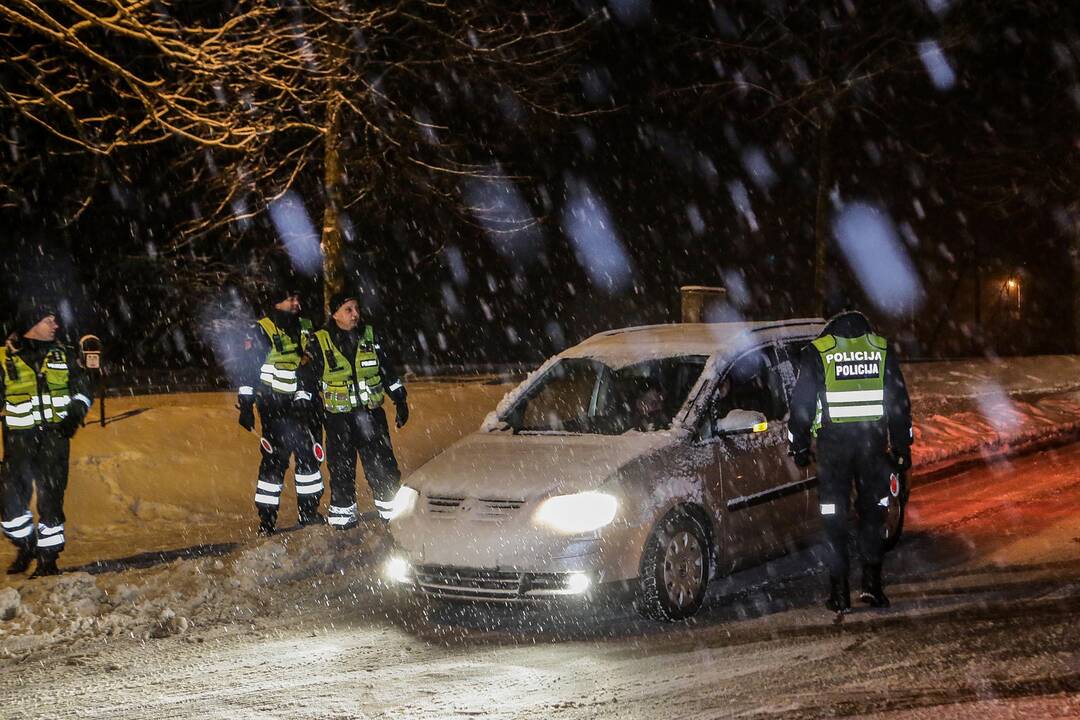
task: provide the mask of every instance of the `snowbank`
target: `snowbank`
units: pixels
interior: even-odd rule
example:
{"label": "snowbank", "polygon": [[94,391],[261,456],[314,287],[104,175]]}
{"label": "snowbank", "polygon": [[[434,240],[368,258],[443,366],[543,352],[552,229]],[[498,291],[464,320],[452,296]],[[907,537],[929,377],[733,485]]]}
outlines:
{"label": "snowbank", "polygon": [[913,364],[903,367],[914,406],[916,444],[913,448],[913,463],[917,475],[933,473],[957,463],[1006,455],[1042,443],[1080,433],[1080,356],[1044,356],[1001,360],[972,360]]}
{"label": "snowbank", "polygon": [[[388,536],[381,526],[366,525],[344,533],[325,526],[276,535],[226,552],[176,560],[148,568],[90,574],[84,571],[67,572],[55,578],[24,580],[0,591],[0,636],[0,658],[23,658],[29,653],[55,644],[94,645],[116,637],[143,640],[256,623],[259,617],[278,616],[316,605],[320,589],[348,587],[358,576],[374,577],[366,568],[380,557]],[[364,585],[357,592],[371,592],[374,588]]]}

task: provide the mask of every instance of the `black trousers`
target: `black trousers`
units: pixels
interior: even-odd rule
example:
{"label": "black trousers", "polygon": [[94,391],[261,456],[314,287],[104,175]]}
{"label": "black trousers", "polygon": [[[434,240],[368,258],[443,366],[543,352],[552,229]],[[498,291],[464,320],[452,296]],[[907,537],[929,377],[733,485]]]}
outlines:
{"label": "black trousers", "polygon": [[315,431],[310,420],[286,404],[258,403],[262,435],[260,439],[261,459],[255,497],[255,502],[261,516],[276,518],[290,457],[295,456],[294,482],[296,488],[298,509],[302,518],[314,516],[323,493],[323,481],[317,456],[322,454],[320,432]]}
{"label": "black trousers", "polygon": [[[37,549],[41,556],[57,556],[65,547],[63,502],[68,481],[70,441],[52,427],[18,430],[5,429],[4,445],[5,459],[0,476],[3,532],[18,548]],[[36,527],[29,506],[32,493],[36,488],[38,523]]]}
{"label": "black trousers", "polygon": [[360,409],[348,413],[326,414],[325,419],[327,447],[327,462],[330,475],[331,495],[329,523],[338,526],[344,525],[357,517],[355,481],[356,477],[356,458],[359,457],[377,509],[382,517],[388,517],[392,501],[400,485],[400,472],[392,446],[386,416],[381,407],[374,410]]}
{"label": "black trousers", "polygon": [[826,563],[833,577],[847,577],[850,563],[848,547],[848,513],[853,485],[856,493],[855,505],[859,518],[858,537],[860,554],[866,564],[881,564],[884,552],[884,524],[890,503],[897,501],[890,494],[890,475],[895,470],[887,452],[888,445],[886,430],[874,424],[850,423],[824,426],[819,432],[817,443],[818,497],[826,538]]}

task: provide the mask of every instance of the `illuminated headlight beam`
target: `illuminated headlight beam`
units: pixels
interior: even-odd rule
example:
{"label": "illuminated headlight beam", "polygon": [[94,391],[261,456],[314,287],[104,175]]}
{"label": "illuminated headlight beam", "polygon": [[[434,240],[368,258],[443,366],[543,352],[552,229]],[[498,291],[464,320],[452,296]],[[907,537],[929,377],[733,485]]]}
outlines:
{"label": "illuminated headlight beam", "polygon": [[402,485],[391,502],[391,507],[387,516],[387,520],[393,520],[408,514],[412,512],[415,507],[419,494],[416,490],[406,485]]}
{"label": "illuminated headlight beam", "polygon": [[553,497],[544,501],[537,510],[534,516],[536,522],[565,533],[572,534],[588,532],[604,527],[613,521],[619,504],[615,497],[606,493],[591,491],[574,494]]}
{"label": "illuminated headlight beam", "polygon": [[384,567],[383,572],[386,579],[394,583],[410,583],[412,580],[412,568],[410,563],[402,557],[395,556],[388,559]]}
{"label": "illuminated headlight beam", "polygon": [[588,591],[592,584],[589,576],[583,572],[576,572],[569,575],[566,584],[567,590],[573,594],[583,594]]}

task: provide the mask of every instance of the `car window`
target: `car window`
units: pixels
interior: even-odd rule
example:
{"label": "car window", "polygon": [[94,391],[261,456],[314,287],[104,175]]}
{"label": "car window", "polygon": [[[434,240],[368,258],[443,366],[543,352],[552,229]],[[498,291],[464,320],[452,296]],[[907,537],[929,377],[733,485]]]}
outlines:
{"label": "car window", "polygon": [[[769,420],[785,420],[788,412],[788,394],[783,377],[784,373],[775,350],[770,347],[757,349],[738,358],[731,366],[719,384],[711,408],[711,418],[720,420],[734,409],[759,412]],[[788,362],[787,372],[793,375],[794,371]]]}
{"label": "car window", "polygon": [[521,408],[519,428],[527,430],[546,430],[576,432],[587,426],[599,374],[603,366],[598,363],[588,361],[560,362],[552,367],[534,394],[528,397]]}
{"label": "car window", "polygon": [[680,356],[647,361],[615,370],[596,360],[571,358],[556,363],[503,419],[517,432],[562,432],[608,434],[619,434],[633,430],[648,432],[668,429],[700,376],[707,358],[703,356]]}

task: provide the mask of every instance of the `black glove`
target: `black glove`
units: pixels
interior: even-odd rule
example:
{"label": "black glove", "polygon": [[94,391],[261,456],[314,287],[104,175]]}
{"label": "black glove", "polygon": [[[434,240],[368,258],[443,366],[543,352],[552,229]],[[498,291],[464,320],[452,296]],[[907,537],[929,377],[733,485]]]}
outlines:
{"label": "black glove", "polygon": [[910,471],[912,461],[910,447],[900,447],[898,448],[893,448],[891,452],[891,456],[898,470],[903,471]]}
{"label": "black glove", "polygon": [[807,468],[815,459],[813,454],[809,448],[803,448],[799,450],[790,452],[796,465],[801,468]]}
{"label": "black glove", "polygon": [[62,435],[70,440],[79,430],[82,425],[82,413],[77,414],[72,412],[68,412],[68,416],[62,420],[56,425],[56,429]]}
{"label": "black glove", "polygon": [[407,423],[409,416],[409,408],[406,401],[402,400],[401,402],[395,404],[396,410],[396,427],[399,428],[403,427]]}
{"label": "black glove", "polygon": [[254,430],[255,425],[254,406],[254,400],[248,396],[243,396],[238,402],[239,411],[240,411],[238,421],[241,427],[250,432]]}
{"label": "black glove", "polygon": [[82,421],[85,416],[86,412],[85,406],[76,400],[69,408],[68,415],[58,424],[57,428],[61,435],[68,439],[72,439],[81,427]]}

